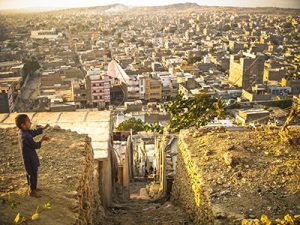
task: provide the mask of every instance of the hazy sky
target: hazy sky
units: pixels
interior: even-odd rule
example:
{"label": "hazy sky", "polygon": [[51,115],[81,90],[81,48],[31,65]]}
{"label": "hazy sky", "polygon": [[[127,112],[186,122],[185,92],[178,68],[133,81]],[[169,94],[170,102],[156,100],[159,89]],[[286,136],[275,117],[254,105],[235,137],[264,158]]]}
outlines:
{"label": "hazy sky", "polygon": [[[131,6],[156,5],[164,5],[169,4],[187,2],[183,0],[0,0],[0,9],[17,8],[65,8],[74,7],[91,6],[104,5],[116,3],[120,3]],[[214,6],[212,5],[227,6],[257,7],[270,6],[276,7],[293,8],[300,8],[300,0],[196,0],[192,0],[188,2],[195,2],[201,5],[207,5]]]}

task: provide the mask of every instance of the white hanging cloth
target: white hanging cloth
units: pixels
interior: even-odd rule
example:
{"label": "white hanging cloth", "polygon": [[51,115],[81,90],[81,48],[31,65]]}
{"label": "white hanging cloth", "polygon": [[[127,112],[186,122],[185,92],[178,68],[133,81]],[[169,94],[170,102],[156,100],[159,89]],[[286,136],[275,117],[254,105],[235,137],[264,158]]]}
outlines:
{"label": "white hanging cloth", "polygon": [[111,77],[116,78],[121,81],[127,84],[128,84],[130,78],[117,62],[114,60],[112,60],[109,64],[108,66],[107,75]]}

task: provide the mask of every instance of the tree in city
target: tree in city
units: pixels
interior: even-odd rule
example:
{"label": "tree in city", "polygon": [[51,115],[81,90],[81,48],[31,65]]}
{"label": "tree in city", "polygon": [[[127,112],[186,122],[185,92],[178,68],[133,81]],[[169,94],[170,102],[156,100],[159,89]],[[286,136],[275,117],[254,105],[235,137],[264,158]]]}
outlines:
{"label": "tree in city", "polygon": [[40,68],[40,64],[39,64],[37,59],[33,56],[30,56],[25,58],[21,61],[25,64],[24,65],[23,69],[25,77],[32,75],[34,72]]}
{"label": "tree in city", "polygon": [[149,131],[161,134],[163,134],[163,129],[165,128],[158,123],[150,123],[152,124],[148,123],[145,123],[145,127],[144,125],[145,131],[149,132],[147,131]]}
{"label": "tree in city", "polygon": [[171,102],[165,106],[166,111],[170,113],[171,117],[169,124],[169,128],[173,131],[177,132],[182,129],[186,129],[192,127],[198,127],[206,125],[208,122],[212,121],[215,117],[220,118],[224,118],[225,114],[225,110],[224,105],[221,99],[217,100],[209,95],[203,94],[197,96],[193,98],[186,98],[181,94],[176,96],[175,101]]}
{"label": "tree in city", "polygon": [[141,119],[131,118],[127,120],[126,120],[119,124],[117,128],[115,128],[119,131],[130,131],[131,128],[133,133],[133,134],[137,134],[136,133],[141,131],[145,131],[145,125],[142,121]]}
{"label": "tree in city", "polygon": [[201,61],[201,57],[197,56],[194,56],[190,55],[187,59],[188,64],[190,65],[195,63]]}
{"label": "tree in city", "polygon": [[123,39],[119,39],[118,38],[117,43],[120,44],[124,43],[124,40]]}

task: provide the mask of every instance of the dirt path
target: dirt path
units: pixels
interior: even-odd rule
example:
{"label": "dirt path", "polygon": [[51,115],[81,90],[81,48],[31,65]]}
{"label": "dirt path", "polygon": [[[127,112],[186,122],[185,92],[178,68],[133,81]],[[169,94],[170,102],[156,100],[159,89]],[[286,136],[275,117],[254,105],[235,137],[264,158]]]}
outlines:
{"label": "dirt path", "polygon": [[162,203],[164,204],[152,202],[146,192],[145,187],[146,183],[137,182],[132,184],[131,185],[131,189],[130,200],[117,204],[109,210],[107,219],[105,224],[110,225],[175,225],[192,225],[188,218],[183,211],[179,208],[175,206],[170,202]]}

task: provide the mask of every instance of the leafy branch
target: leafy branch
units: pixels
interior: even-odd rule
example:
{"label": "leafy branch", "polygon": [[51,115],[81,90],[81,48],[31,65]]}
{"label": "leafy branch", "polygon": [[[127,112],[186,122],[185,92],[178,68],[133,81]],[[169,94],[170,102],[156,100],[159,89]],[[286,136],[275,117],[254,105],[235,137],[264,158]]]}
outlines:
{"label": "leafy branch", "polygon": [[[40,208],[39,204],[33,214],[29,216],[22,216],[24,215],[20,212],[18,212],[13,222],[14,225],[25,224],[27,224],[32,221],[40,219],[39,218],[40,213],[44,211],[45,210],[53,208],[51,202],[46,202],[40,210]],[[3,198],[0,198],[2,204],[4,204],[8,203],[9,207],[13,210],[19,205],[22,203],[15,201],[17,200],[12,199],[11,193],[8,193],[7,196],[8,196],[7,200]]]}
{"label": "leafy branch", "polygon": [[277,223],[272,223],[272,222],[268,217],[268,216],[263,214],[261,217],[260,222],[264,225],[270,225],[274,224],[279,225],[292,225],[299,224],[295,221],[299,218],[300,218],[300,215],[295,215],[293,216],[289,214],[285,215],[283,219],[279,219],[279,218],[274,221]]}
{"label": "leafy branch", "polygon": [[217,100],[210,96],[206,94],[202,94],[197,96],[193,98],[186,98],[181,94],[176,96],[175,101],[171,102],[165,106],[165,110],[171,114],[171,119],[169,123],[169,126],[173,131],[177,132],[182,129],[186,129],[190,127],[198,127],[206,125],[208,122],[212,121],[215,117],[220,118],[224,118],[225,114],[225,108],[223,103],[221,99]]}
{"label": "leafy branch", "polygon": [[150,124],[146,123],[145,122],[144,127],[145,131],[149,131],[156,132],[160,134],[163,134],[163,127],[161,126],[157,123]]}
{"label": "leafy branch", "polygon": [[26,223],[26,224],[31,221],[38,220],[39,218],[40,213],[45,210],[47,209],[51,209],[52,208],[52,204],[50,202],[46,202],[48,203],[45,203],[42,209],[39,209],[39,204],[37,207],[34,213],[29,217],[24,216],[19,212],[16,216],[14,222],[15,225],[18,224]]}

